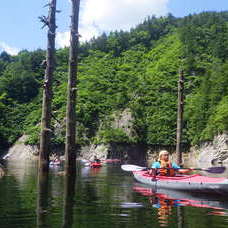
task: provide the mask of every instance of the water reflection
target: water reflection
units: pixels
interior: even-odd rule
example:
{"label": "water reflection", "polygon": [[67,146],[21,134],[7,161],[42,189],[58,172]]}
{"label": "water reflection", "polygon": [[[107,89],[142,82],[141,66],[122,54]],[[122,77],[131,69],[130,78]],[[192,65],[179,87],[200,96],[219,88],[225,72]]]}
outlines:
{"label": "water reflection", "polygon": [[123,208],[139,208],[144,207],[142,203],[130,202],[124,202],[120,204],[120,207]]}
{"label": "water reflection", "polygon": [[144,196],[148,197],[148,200],[152,207],[157,209],[157,218],[159,223],[161,227],[168,226],[170,217],[174,217],[173,213],[175,213],[174,207],[176,209],[177,213],[178,227],[184,227],[183,216],[183,211],[185,206],[190,207],[205,208],[214,209],[207,214],[209,215],[223,215],[221,216],[227,215],[228,205],[228,199],[222,197],[214,196],[185,192],[181,192],[172,190],[164,189],[154,189],[147,186],[139,183],[135,183],[133,190],[139,193]]}
{"label": "water reflection", "polygon": [[[151,202],[153,206],[154,207],[158,208],[158,221],[162,227],[165,226],[169,225],[168,224],[169,219],[172,213],[172,206],[174,206],[175,202],[176,201],[161,199],[157,200],[158,198],[152,200],[156,201],[158,202]],[[154,204],[155,203],[157,204]]]}
{"label": "water reflection", "polygon": [[178,224],[178,228],[184,228],[184,208],[182,207],[177,207],[177,216]]}
{"label": "water reflection", "polygon": [[14,161],[9,161],[6,163],[7,169],[7,175],[9,176],[13,176],[17,181],[20,186],[22,186],[32,178],[36,177],[37,175],[37,161],[26,161],[20,162],[13,160]]}
{"label": "water reflection", "polygon": [[37,227],[48,227],[44,225],[48,224],[47,223],[48,201],[48,180],[48,173],[42,172],[40,172],[38,176],[38,189],[37,194],[38,192],[37,199]]}
{"label": "water reflection", "polygon": [[101,170],[101,167],[97,167],[95,168],[91,168],[90,171],[90,175],[93,176],[97,176]]}
{"label": "water reflection", "polygon": [[92,227],[107,228],[126,227],[137,228],[135,227],[156,228],[163,226],[174,227],[198,227],[199,224],[201,228],[213,227],[220,228],[227,227],[227,221],[225,215],[227,215],[228,199],[215,199],[205,196],[190,195],[179,192],[162,191],[156,192],[146,186],[134,182],[132,175],[121,170],[120,166],[108,164],[98,170],[94,170],[90,168],[82,167],[77,164],[76,178],[61,175],[62,167],[50,169],[49,176],[38,176],[36,163],[29,166],[25,165],[10,164],[6,177],[0,178],[0,227],[5,227],[9,228],[18,227],[46,227],[50,228],[63,227]]}
{"label": "water reflection", "polygon": [[63,219],[63,223],[62,227],[64,228],[68,228],[72,227],[73,223],[73,209],[74,203],[75,187],[76,175],[74,172],[74,175],[67,175],[65,176],[64,191],[64,206]]}

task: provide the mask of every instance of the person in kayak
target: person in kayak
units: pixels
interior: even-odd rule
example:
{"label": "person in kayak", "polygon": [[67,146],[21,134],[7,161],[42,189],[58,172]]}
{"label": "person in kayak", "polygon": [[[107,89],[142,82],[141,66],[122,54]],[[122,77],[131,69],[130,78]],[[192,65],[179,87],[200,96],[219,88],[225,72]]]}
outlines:
{"label": "person in kayak", "polygon": [[183,169],[174,162],[171,162],[169,158],[169,152],[165,150],[161,150],[159,153],[158,161],[154,162],[151,167],[152,168],[150,172],[150,174],[164,176],[175,176],[176,172],[184,174],[189,172],[188,168],[187,170]]}
{"label": "person in kayak", "polygon": [[97,163],[101,163],[100,159],[97,158],[97,156],[94,156],[93,162]]}

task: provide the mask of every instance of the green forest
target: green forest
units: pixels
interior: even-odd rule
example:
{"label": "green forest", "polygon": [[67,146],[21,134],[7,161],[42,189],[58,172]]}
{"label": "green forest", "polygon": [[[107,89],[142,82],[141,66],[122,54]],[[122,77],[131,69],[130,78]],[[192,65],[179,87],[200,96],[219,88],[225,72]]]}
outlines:
{"label": "green forest", "polygon": [[[78,79],[76,115],[77,123],[77,144],[86,145],[92,143],[104,143],[115,142],[140,143],[152,145],[175,145],[176,136],[177,96],[177,85],[180,68],[184,70],[185,80],[185,104],[183,138],[183,144],[194,145],[207,140],[212,140],[214,136],[228,130],[228,11],[223,12],[206,12],[187,16],[183,18],[176,18],[170,14],[165,17],[147,17],[144,22],[129,31],[114,31],[108,34],[104,34],[87,42],[80,44],[79,53]],[[45,67],[41,64],[45,57],[45,50],[40,49],[33,51],[22,50],[16,56],[12,56],[5,52],[0,53],[0,137],[1,147],[7,147],[14,143],[21,135],[25,134],[29,135],[27,144],[37,144],[39,140],[43,84]],[[56,50],[56,66],[53,85],[52,121],[53,133],[52,141],[54,145],[63,144],[65,139],[65,127],[66,93],[68,69],[68,48]],[[133,131],[132,136],[128,136],[121,128],[112,128],[113,115],[127,109],[131,111],[133,118]]]}

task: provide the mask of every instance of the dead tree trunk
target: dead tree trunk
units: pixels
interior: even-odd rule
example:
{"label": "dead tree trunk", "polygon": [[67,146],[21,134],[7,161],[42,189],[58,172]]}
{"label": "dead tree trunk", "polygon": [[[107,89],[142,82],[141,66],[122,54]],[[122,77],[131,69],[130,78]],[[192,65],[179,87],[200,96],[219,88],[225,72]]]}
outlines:
{"label": "dead tree trunk", "polygon": [[48,26],[48,34],[47,36],[48,40],[46,58],[46,66],[44,84],[42,109],[41,130],[40,142],[39,161],[39,170],[48,171],[49,161],[50,148],[51,128],[51,114],[52,92],[52,82],[53,74],[55,63],[55,36],[56,24],[55,20],[56,8],[56,0],[51,0],[49,4],[49,14],[47,18],[44,16],[39,19],[44,23],[43,27]]}
{"label": "dead tree trunk", "polygon": [[45,224],[47,224],[48,217],[47,214],[49,200],[48,199],[49,190],[48,185],[49,180],[48,179],[48,173],[41,172],[40,171],[38,175],[37,194],[37,226],[38,228],[45,227]]}
{"label": "dead tree trunk", "polygon": [[76,138],[75,140],[76,134],[76,84],[77,76],[78,54],[78,39],[79,37],[78,30],[79,10],[80,0],[71,0],[72,6],[71,25],[70,46],[69,61],[68,84],[67,106],[66,115],[66,140],[65,153],[66,159],[65,163],[66,167],[66,174],[71,174],[69,173],[75,172],[76,146]]}
{"label": "dead tree trunk", "polygon": [[74,206],[75,187],[76,177],[76,173],[72,173],[72,175],[67,175],[65,176],[64,189],[64,202],[63,219],[63,223],[62,228],[65,228],[72,227],[73,223],[74,215],[73,205]]}
{"label": "dead tree trunk", "polygon": [[184,75],[183,70],[180,70],[178,85],[178,105],[177,120],[177,124],[176,141],[176,146],[177,162],[180,166],[182,163],[182,158],[181,145],[182,131],[183,125],[183,121],[184,103]]}

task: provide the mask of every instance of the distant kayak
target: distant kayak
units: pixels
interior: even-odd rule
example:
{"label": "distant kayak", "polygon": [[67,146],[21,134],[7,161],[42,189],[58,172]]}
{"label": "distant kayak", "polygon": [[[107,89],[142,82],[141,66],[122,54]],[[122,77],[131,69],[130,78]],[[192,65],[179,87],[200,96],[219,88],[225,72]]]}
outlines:
{"label": "distant kayak", "polygon": [[60,166],[61,162],[62,161],[50,161],[49,166]]}
{"label": "distant kayak", "polygon": [[80,162],[85,166],[91,166],[91,164],[94,164],[94,166],[99,167],[103,166],[101,165],[104,164],[117,164],[121,163],[121,160],[119,159],[110,159],[100,160],[100,164],[99,162],[94,162],[84,159],[80,159]]}
{"label": "distant kayak", "polygon": [[159,188],[170,189],[185,191],[203,192],[210,193],[215,193],[224,194],[228,193],[228,180],[227,178],[219,177],[211,177],[203,176],[199,174],[189,175],[180,175],[172,177],[166,176],[158,176],[153,177],[146,171],[134,171],[133,174],[136,180],[142,183],[147,184],[153,187]]}
{"label": "distant kayak", "polygon": [[98,168],[102,167],[102,164],[99,162],[90,162],[90,167],[93,168]]}

